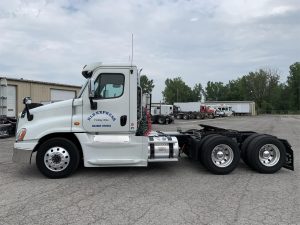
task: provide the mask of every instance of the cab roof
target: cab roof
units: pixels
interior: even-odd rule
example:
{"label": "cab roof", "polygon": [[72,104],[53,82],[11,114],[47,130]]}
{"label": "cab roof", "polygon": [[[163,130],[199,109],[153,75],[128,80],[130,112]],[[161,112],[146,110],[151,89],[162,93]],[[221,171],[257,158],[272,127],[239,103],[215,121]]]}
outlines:
{"label": "cab roof", "polygon": [[84,66],[82,70],[82,74],[85,78],[89,78],[91,77],[94,70],[100,67],[116,67],[116,68],[120,67],[124,67],[131,68],[136,67],[136,65],[132,65],[128,63],[126,64],[104,64],[101,62],[95,62],[97,63],[92,63]]}

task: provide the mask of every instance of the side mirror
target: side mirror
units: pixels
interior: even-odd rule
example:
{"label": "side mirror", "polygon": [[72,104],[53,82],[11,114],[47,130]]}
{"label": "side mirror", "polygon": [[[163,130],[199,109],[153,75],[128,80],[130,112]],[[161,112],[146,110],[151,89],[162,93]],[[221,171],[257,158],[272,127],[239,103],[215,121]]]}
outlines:
{"label": "side mirror", "polygon": [[88,94],[90,102],[91,110],[97,110],[97,102],[95,102],[94,103],[93,98],[95,98],[95,90],[94,81],[93,79],[89,79],[88,84]]}
{"label": "side mirror", "polygon": [[[34,115],[30,114],[29,107],[28,105],[32,103],[32,101],[30,97],[26,97],[23,99],[23,103],[25,106],[25,112],[26,112],[28,121],[32,121],[33,120],[33,116]],[[25,116],[25,113],[22,113],[21,119],[22,118]]]}
{"label": "side mirror", "polygon": [[89,79],[88,86],[88,90],[89,98],[94,98],[95,96],[95,89],[94,80],[93,79]]}
{"label": "side mirror", "polygon": [[29,97],[25,97],[23,100],[23,104],[26,105],[33,103],[32,102],[31,98]]}

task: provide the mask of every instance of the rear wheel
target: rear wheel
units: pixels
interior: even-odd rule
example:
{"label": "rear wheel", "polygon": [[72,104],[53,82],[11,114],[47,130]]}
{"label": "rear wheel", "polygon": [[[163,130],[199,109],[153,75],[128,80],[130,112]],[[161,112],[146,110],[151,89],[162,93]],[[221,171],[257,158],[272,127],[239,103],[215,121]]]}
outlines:
{"label": "rear wheel", "polygon": [[252,140],[248,147],[247,154],[250,166],[261,173],[274,173],[281,169],[285,161],[286,150],[284,146],[281,141],[272,136],[265,135],[259,136]]}
{"label": "rear wheel", "polygon": [[47,141],[40,146],[37,152],[36,159],[36,164],[41,173],[50,178],[60,178],[65,177],[70,175],[77,169],[79,164],[80,156],[79,152],[75,144],[69,140],[64,138],[54,138]]}
{"label": "rear wheel", "polygon": [[250,167],[251,167],[251,164],[250,166],[247,154],[247,150],[249,145],[253,139],[259,136],[264,135],[262,134],[255,133],[246,138],[242,144],[241,149],[241,158],[243,159],[244,163]]}
{"label": "rear wheel", "polygon": [[181,115],[177,115],[176,118],[178,119],[182,119],[182,116]]}
{"label": "rear wheel", "polygon": [[161,115],[158,119],[158,123],[161,124],[165,124],[166,122],[166,118],[162,116]]}
{"label": "rear wheel", "polygon": [[233,171],[237,166],[239,162],[240,158],[240,154],[239,149],[236,142],[231,139],[227,137],[219,135],[211,138],[203,144],[202,150],[202,154],[203,158],[202,160],[205,167],[211,172],[215,174],[227,174]]}
{"label": "rear wheel", "polygon": [[151,123],[154,124],[156,123],[155,117],[153,116],[151,116]]}
{"label": "rear wheel", "polygon": [[184,120],[188,120],[189,119],[189,115],[188,114],[184,114],[183,117]]}
{"label": "rear wheel", "polygon": [[203,158],[204,160],[204,154],[203,156],[204,152],[203,149],[203,145],[207,142],[212,138],[217,136],[221,136],[217,134],[211,134],[206,136],[201,140],[199,149],[197,150],[199,151],[198,158],[202,165],[204,165]]}

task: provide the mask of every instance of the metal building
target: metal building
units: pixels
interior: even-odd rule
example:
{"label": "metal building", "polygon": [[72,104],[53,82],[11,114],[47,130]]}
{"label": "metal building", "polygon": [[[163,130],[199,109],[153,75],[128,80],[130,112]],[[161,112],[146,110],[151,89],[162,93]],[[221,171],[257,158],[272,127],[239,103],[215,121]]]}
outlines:
{"label": "metal building", "polygon": [[3,114],[9,117],[14,117],[21,112],[24,108],[23,101],[22,103],[24,97],[32,97],[32,102],[37,103],[48,104],[52,102],[55,102],[74,98],[79,92],[81,87],[73,85],[44,82],[31,80],[19,79],[3,77],[0,77],[0,114],[3,115]]}

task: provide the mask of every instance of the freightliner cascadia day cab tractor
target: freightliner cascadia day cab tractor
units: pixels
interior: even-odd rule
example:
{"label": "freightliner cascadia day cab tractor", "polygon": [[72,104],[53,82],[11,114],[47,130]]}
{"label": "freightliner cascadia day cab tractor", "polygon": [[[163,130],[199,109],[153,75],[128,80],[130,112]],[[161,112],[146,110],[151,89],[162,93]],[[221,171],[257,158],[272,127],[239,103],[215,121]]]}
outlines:
{"label": "freightliner cascadia day cab tractor", "polygon": [[30,108],[31,98],[24,98],[25,109],[18,119],[16,141],[14,145],[13,161],[30,163],[34,152],[36,157],[36,164],[41,173],[50,178],[59,178],[68,176],[74,172],[82,160],[85,167],[97,167],[146,166],[150,163],[161,162],[177,161],[182,152],[192,159],[201,162],[205,168],[216,174],[227,174],[231,172],[237,167],[241,156],[245,163],[255,170],[262,173],[273,173],[284,167],[293,171],[293,152],[288,141],[266,134],[260,134],[250,131],[237,131],[203,125],[201,129],[196,129],[185,131],[163,132],[159,131],[151,132],[146,136],[137,131],[143,118],[142,106],[141,102],[142,96],[139,77],[139,72],[136,66],[128,65],[106,65],[99,63],[84,66],[82,73],[87,80],[76,98],[35,108]]}

